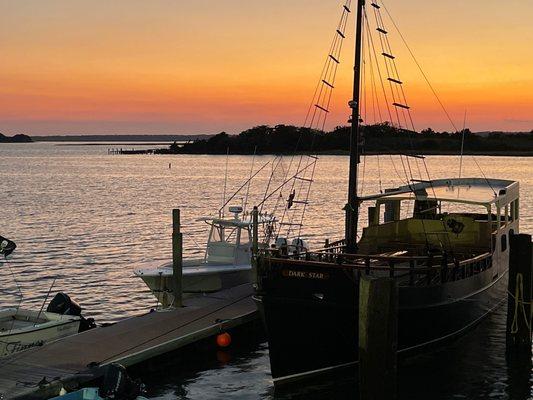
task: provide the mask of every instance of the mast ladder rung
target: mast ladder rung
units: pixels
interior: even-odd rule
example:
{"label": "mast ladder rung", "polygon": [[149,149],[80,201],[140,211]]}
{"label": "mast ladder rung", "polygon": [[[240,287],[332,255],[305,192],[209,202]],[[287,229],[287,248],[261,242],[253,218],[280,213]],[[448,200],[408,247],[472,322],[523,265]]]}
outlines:
{"label": "mast ladder rung", "polygon": [[315,180],[308,178],[307,178],[296,176],[295,179],[307,182],[312,182]]}
{"label": "mast ladder rung", "polygon": [[381,54],[386,57],[391,59],[395,59],[395,56],[392,55],[384,52]]}
{"label": "mast ladder rung", "polygon": [[340,64],[340,61],[332,55],[330,53],[329,56],[335,63]]}
{"label": "mast ladder rung", "polygon": [[388,77],[390,78],[387,78],[387,80],[401,85],[402,83],[403,85],[403,82],[399,80],[392,78]]}
{"label": "mast ladder rung", "polygon": [[294,200],[293,199],[292,203],[297,204],[301,204],[308,205],[309,203],[308,201]]}
{"label": "mast ladder rung", "polygon": [[374,8],[379,9],[380,9],[380,6],[377,4],[373,2],[371,4]]}
{"label": "mast ladder rung", "polygon": [[409,106],[394,102],[393,105],[400,108],[406,109],[410,109],[410,107]]}
{"label": "mast ladder rung", "polygon": [[345,5],[343,6],[345,10],[349,13],[352,11]]}
{"label": "mast ladder rung", "polygon": [[345,35],[339,30],[335,31],[344,39],[345,39]]}
{"label": "mast ladder rung", "polygon": [[329,110],[326,109],[317,104],[315,104],[315,108],[316,107],[323,111],[327,113],[329,113]]}
{"label": "mast ladder rung", "polygon": [[383,29],[378,27],[379,28],[376,28],[377,31],[382,33],[384,34],[388,34],[388,31],[387,31]]}
{"label": "mast ladder rung", "polygon": [[322,79],[322,82],[326,85],[333,89],[334,89],[334,86],[328,82],[326,80]]}
{"label": "mast ladder rung", "polygon": [[303,226],[303,224],[299,223],[292,223],[286,222],[282,222],[278,225],[287,226]]}

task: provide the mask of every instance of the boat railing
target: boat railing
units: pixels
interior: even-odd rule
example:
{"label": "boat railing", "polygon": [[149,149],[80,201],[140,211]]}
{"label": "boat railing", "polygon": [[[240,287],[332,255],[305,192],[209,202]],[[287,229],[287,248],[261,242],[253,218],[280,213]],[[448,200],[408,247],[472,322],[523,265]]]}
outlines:
{"label": "boat railing", "polygon": [[333,251],[329,248],[317,251],[291,254],[284,254],[278,249],[267,249],[264,254],[275,258],[282,265],[288,264],[322,268],[337,268],[354,270],[359,275],[372,275],[387,276],[400,280],[399,284],[403,286],[412,286],[433,285],[467,278],[486,270],[492,266],[492,254],[487,252],[474,257],[460,261],[456,258],[452,259],[446,253],[440,254],[420,256],[412,255],[378,255],[337,253],[335,247]]}

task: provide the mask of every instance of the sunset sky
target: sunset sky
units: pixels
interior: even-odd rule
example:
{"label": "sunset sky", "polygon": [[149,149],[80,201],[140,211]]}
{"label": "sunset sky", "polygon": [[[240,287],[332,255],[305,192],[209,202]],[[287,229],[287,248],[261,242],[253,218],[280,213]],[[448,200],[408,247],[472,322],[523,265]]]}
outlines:
{"label": "sunset sky", "polygon": [[[340,0],[120,0],[0,0],[0,132],[7,134],[24,133],[32,135],[57,134],[198,133],[237,132],[258,124],[302,123],[344,2]],[[533,1],[451,0],[447,1],[387,0],[386,4],[457,125],[462,126],[463,113],[467,110],[467,126],[474,130],[529,131],[533,129]],[[389,23],[389,31],[417,128],[452,129]],[[349,111],[346,104],[350,97],[353,54],[353,24],[350,20],[328,128],[345,123]]]}

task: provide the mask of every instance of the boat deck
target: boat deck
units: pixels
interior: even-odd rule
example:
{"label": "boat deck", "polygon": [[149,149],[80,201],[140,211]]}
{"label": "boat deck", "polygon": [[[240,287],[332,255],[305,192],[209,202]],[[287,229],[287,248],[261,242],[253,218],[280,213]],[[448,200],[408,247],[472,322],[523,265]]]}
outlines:
{"label": "boat deck", "polygon": [[[222,329],[230,329],[256,319],[258,315],[252,296],[253,290],[250,283],[209,295],[187,299],[183,308],[167,311],[149,313],[127,319],[106,327],[98,328],[2,359],[0,366],[0,400],[20,398],[46,399],[56,394],[59,387],[71,384],[81,384],[101,376],[105,365],[116,362],[128,367],[217,334]],[[47,384],[41,384],[45,377]]]}

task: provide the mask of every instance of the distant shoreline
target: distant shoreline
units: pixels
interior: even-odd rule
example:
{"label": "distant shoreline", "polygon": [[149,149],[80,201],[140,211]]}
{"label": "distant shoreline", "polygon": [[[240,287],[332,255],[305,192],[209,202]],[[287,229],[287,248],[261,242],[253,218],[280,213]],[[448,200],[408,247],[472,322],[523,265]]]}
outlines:
{"label": "distant shoreline", "polygon": [[54,145],[59,146],[78,146],[82,145],[87,146],[134,146],[136,145],[141,146],[168,146],[173,142],[110,142],[112,143],[106,142],[93,142],[85,143],[81,141],[74,141],[70,143],[63,142],[65,143],[58,143]]}
{"label": "distant shoreline", "polygon": [[[462,132],[436,132],[428,128],[419,132],[413,132],[384,123],[373,125],[363,125],[359,128],[361,133],[360,150],[362,154],[370,154],[441,155],[459,155],[462,148],[465,155],[507,156],[533,156],[533,132],[510,133],[494,132],[485,135],[475,134],[466,129]],[[349,155],[351,131],[349,126],[340,126],[329,132],[318,131],[307,128],[287,125],[268,126],[262,125],[245,130],[238,135],[229,135],[224,132],[209,138],[202,138],[182,145],[172,144],[166,149],[153,149],[154,154],[243,154],[304,154]]]}
{"label": "distant shoreline", "polygon": [[61,135],[39,136],[33,136],[32,139],[36,142],[94,142],[99,144],[103,142],[137,143],[160,144],[155,142],[171,143],[175,141],[180,142],[192,141],[202,139],[207,139],[213,136],[208,134],[178,135],[167,135],[155,134],[153,135],[148,134],[144,135]]}

